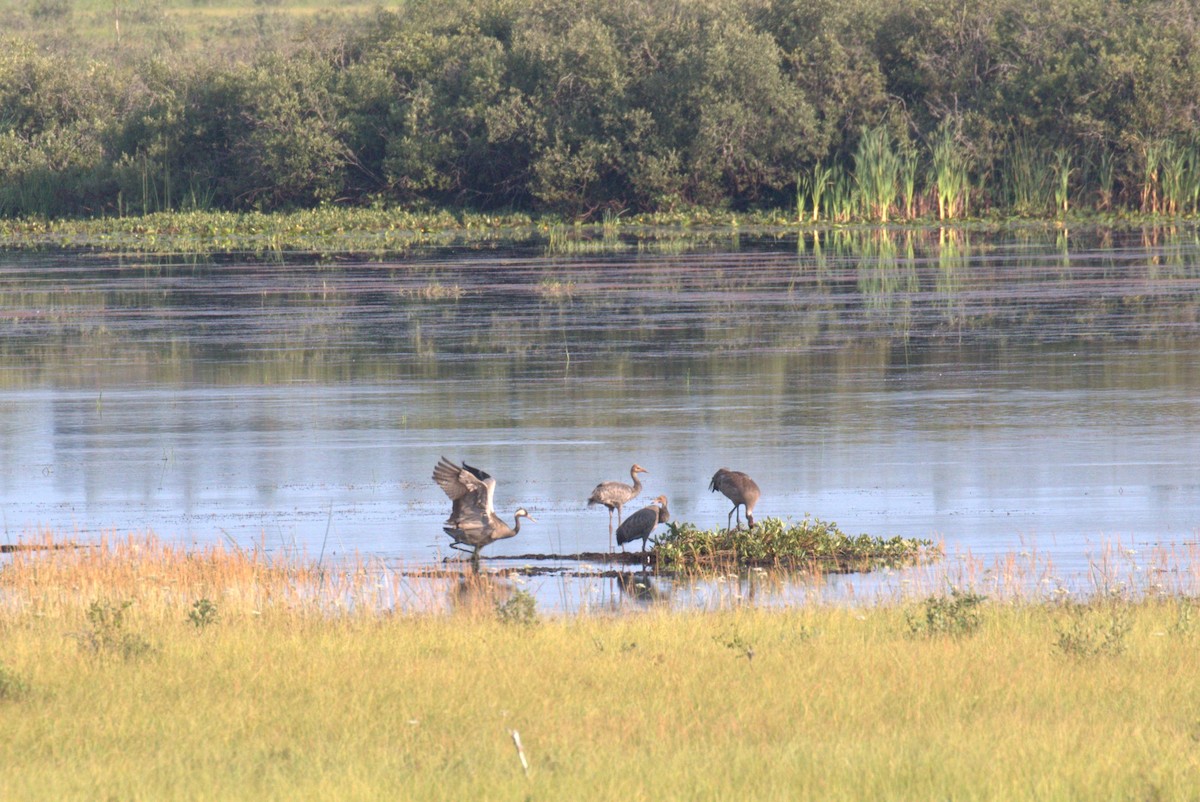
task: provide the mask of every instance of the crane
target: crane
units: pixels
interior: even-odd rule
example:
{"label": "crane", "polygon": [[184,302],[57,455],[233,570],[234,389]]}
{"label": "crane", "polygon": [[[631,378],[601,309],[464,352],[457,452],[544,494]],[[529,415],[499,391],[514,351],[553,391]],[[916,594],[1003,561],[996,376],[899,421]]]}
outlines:
{"label": "crane", "polygon": [[[721,468],[714,475],[708,488],[714,492],[720,492],[728,498],[734,505],[727,518],[727,529],[730,529],[730,521],[737,512],[739,507],[745,507],[748,525],[751,529],[754,525],[753,509],[760,496],[760,490],[754,479],[742,472]],[[740,527],[740,513],[737,522]]]}
{"label": "crane", "polygon": [[641,538],[642,542],[642,552],[646,550],[647,541],[656,526],[670,520],[670,514],[666,495],[659,495],[653,503],[635,512],[618,527],[616,534],[617,543],[624,549],[625,544]]}
{"label": "crane", "polygon": [[465,463],[460,466],[443,457],[433,469],[433,479],[452,501],[452,510],[442,529],[454,539],[450,547],[465,551],[472,550],[471,562],[477,566],[480,549],[494,541],[515,536],[519,533],[522,517],[537,522],[523,507],[516,510],[512,527],[495,513],[493,503],[496,482],[490,475]]}

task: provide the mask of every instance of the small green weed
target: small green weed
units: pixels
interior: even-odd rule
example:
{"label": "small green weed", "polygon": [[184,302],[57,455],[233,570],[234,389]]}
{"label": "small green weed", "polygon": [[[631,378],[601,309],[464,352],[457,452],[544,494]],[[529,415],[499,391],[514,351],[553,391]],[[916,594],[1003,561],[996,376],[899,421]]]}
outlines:
{"label": "small green weed", "polygon": [[538,624],[537,603],[533,595],[523,590],[517,590],[505,602],[496,602],[495,608],[498,619],[503,623],[524,626],[530,626]]}
{"label": "small green weed", "polygon": [[152,645],[140,635],[125,630],[125,612],[132,604],[131,600],[117,604],[105,601],[93,601],[86,612],[89,628],[75,636],[81,647],[86,651],[96,656],[113,655],[129,660],[143,656],[152,651]]}
{"label": "small green weed", "polygon": [[1066,604],[1068,622],[1058,628],[1055,645],[1058,650],[1067,655],[1079,658],[1087,658],[1103,656],[1116,656],[1124,653],[1127,647],[1125,639],[1132,626],[1132,617],[1129,605],[1116,601],[1101,600],[1090,604]]}
{"label": "small green weed", "polygon": [[30,692],[30,683],[26,678],[4,664],[0,662],[0,701],[18,700],[25,697]]}
{"label": "small green weed", "polygon": [[1182,636],[1189,635],[1195,631],[1196,621],[1195,602],[1190,598],[1184,597],[1177,600],[1176,605],[1176,618],[1171,627],[1171,634]]}
{"label": "small green weed", "polygon": [[949,596],[932,596],[924,600],[920,614],[909,611],[905,614],[912,635],[961,637],[973,633],[980,624],[979,606],[987,597],[976,593],[952,588]]}
{"label": "small green weed", "polygon": [[731,636],[725,635],[718,635],[714,636],[714,641],[737,653],[737,657],[745,657],[748,661],[752,662],[755,655],[755,651],[753,645],[744,639],[739,633],[735,633]]}
{"label": "small green weed", "polygon": [[194,602],[192,609],[188,614],[188,621],[200,631],[211,625],[217,623],[219,617],[217,605],[205,597]]}

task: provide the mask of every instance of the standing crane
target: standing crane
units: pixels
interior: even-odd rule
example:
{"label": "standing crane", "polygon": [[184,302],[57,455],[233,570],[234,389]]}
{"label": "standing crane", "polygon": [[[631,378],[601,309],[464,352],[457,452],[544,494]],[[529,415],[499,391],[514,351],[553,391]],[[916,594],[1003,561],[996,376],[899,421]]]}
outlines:
{"label": "standing crane", "polygon": [[537,522],[523,507],[516,510],[514,523],[511,527],[494,512],[493,501],[496,482],[490,475],[465,463],[461,467],[443,457],[433,470],[433,479],[452,501],[452,510],[442,529],[454,539],[451,547],[463,551],[472,551],[471,562],[477,567],[480,549],[494,541],[515,536],[519,533],[522,517]]}
{"label": "standing crane", "polygon": [[617,543],[624,549],[625,544],[641,538],[642,542],[642,551],[645,552],[648,539],[656,526],[671,519],[666,495],[661,495],[656,498],[655,502],[635,512],[618,527],[616,534]]}
{"label": "standing crane", "polygon": [[587,502],[588,507],[599,504],[608,508],[610,515],[610,552],[612,548],[612,537],[613,533],[612,512],[616,510],[618,526],[621,522],[622,508],[624,504],[637,496],[642,491],[642,485],[638,473],[649,473],[639,465],[634,463],[630,470],[632,485],[616,481],[609,481],[598,484],[592,492]]}
{"label": "standing crane", "polygon": [[[760,489],[751,477],[742,472],[721,468],[714,475],[710,483],[709,489],[714,492],[719,491],[729,499],[734,505],[727,518],[727,529],[730,529],[730,521],[738,511],[739,507],[744,507],[746,511],[748,527],[754,527],[753,509],[760,496]],[[740,513],[736,521],[740,527]]]}

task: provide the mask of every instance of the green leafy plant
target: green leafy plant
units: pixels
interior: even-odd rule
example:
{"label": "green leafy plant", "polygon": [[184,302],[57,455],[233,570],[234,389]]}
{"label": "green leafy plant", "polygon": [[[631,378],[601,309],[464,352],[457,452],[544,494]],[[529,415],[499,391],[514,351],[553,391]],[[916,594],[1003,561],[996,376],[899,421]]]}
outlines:
{"label": "green leafy plant", "polygon": [[1195,631],[1196,623],[1196,603],[1191,597],[1182,597],[1176,601],[1176,620],[1172,623],[1171,630],[1172,634],[1183,636],[1188,635]]}
{"label": "green leafy plant", "polygon": [[97,600],[91,603],[86,612],[87,629],[76,634],[77,641],[85,651],[98,656],[116,656],[126,660],[134,659],[150,653],[153,647],[146,639],[137,634],[126,630],[125,613],[132,604],[131,600],[118,603]]}
{"label": "green leafy plant", "polygon": [[895,150],[890,133],[883,124],[870,129],[863,129],[854,158],[854,175],[860,208],[867,217],[883,223],[888,222],[890,210],[897,197],[900,184],[902,160]]}
{"label": "green leafy plant", "polygon": [[932,596],[924,600],[919,611],[906,611],[906,617],[911,634],[931,637],[938,636],[961,637],[971,634],[978,629],[980,622],[979,606],[986,600],[985,596],[973,592],[952,588],[949,595]]}
{"label": "green leafy plant", "polygon": [[738,566],[817,567],[829,570],[858,570],[875,565],[906,562],[918,559],[932,547],[931,541],[896,537],[888,539],[863,534],[856,536],[845,534],[833,523],[807,517],[797,524],[776,518],[765,518],[751,528],[701,530],[688,522],[670,522],[653,551],[661,566],[672,568],[719,567],[728,564]]}
{"label": "green leafy plant", "polygon": [[962,216],[966,210],[966,195],[969,184],[967,161],[956,139],[957,131],[951,124],[945,121],[939,129],[931,149],[932,162],[930,179],[936,194],[939,221]]}
{"label": "green leafy plant", "polygon": [[735,632],[731,635],[718,635],[714,636],[714,641],[737,653],[737,657],[745,657],[748,661],[752,662],[755,655],[755,650],[752,643],[743,638],[740,634]]}
{"label": "green leafy plant", "polygon": [[25,697],[30,692],[30,683],[26,678],[3,663],[0,663],[0,701],[17,700]]}
{"label": "green leafy plant", "polygon": [[215,623],[219,620],[219,615],[217,605],[206,597],[200,599],[195,602],[188,614],[188,621],[200,631]]}
{"label": "green leafy plant", "polygon": [[1061,652],[1072,657],[1085,658],[1120,655],[1126,651],[1127,645],[1125,639],[1132,627],[1132,618],[1130,606],[1118,599],[1102,598],[1089,604],[1069,603],[1063,606],[1067,614],[1067,621],[1058,627],[1054,646]]}
{"label": "green leafy plant", "polygon": [[505,602],[496,602],[495,607],[497,618],[504,624],[523,626],[532,626],[538,623],[537,602],[533,595],[523,590],[516,590]]}

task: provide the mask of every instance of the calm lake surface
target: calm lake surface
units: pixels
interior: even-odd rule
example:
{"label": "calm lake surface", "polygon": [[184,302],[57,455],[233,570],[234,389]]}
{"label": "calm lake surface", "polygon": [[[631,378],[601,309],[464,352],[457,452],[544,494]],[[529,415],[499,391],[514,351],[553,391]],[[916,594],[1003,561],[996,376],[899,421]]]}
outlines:
{"label": "calm lake surface", "polygon": [[[972,575],[1014,555],[1036,567],[1025,579],[1071,586],[1096,582],[1097,563],[1112,559],[1134,572],[1168,553],[1174,570],[1189,573],[1200,527],[1200,238],[1187,229],[972,232],[898,231],[746,238],[722,248],[666,254],[634,245],[574,255],[537,249],[433,252],[385,263],[176,259],[21,253],[0,254],[0,485],[5,543],[48,529],[79,540],[149,530],[165,540],[299,550],[326,560],[357,555],[394,567],[426,567],[454,554],[440,528],[450,504],[429,476],[440,455],[481,467],[498,478],[497,505],[504,518],[523,505],[539,520],[483,554],[568,553],[608,550],[608,512],[584,504],[597,481],[624,478],[635,461],[646,467],[644,503],[664,492],[676,520],[723,526],[730,503],[706,490],[713,471],[723,466],[750,472],[764,490],[757,516],[821,517],[852,533],[928,538],[945,544],[944,571]],[[610,602],[627,586],[613,579],[553,575],[525,580],[549,606]],[[845,597],[911,580],[903,572],[834,578],[814,592]],[[643,583],[701,604],[728,589],[651,579]],[[777,601],[813,593],[813,587],[782,587],[767,595]]]}

